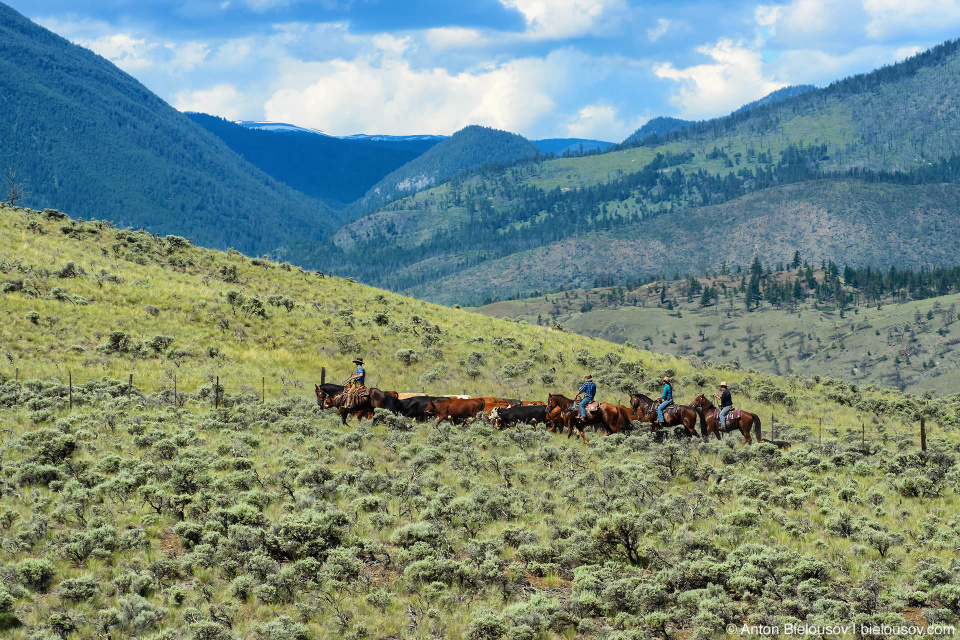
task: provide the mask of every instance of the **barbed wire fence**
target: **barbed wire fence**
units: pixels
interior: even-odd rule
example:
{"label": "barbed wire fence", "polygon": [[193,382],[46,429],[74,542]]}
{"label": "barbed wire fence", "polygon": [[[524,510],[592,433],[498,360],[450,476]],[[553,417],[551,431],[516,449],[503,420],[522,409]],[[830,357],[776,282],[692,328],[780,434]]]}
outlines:
{"label": "barbed wire fence", "polygon": [[[239,380],[234,376],[209,375],[198,378],[173,374],[168,377],[168,381],[146,386],[136,380],[133,372],[124,380],[110,379],[106,376],[82,381],[75,379],[72,371],[67,371],[65,380],[62,375],[47,378],[47,382],[57,380],[62,386],[60,393],[66,401],[66,409],[74,410],[74,389],[85,389],[107,380],[122,385],[120,393],[130,399],[135,395],[145,398],[152,397],[160,405],[182,406],[189,401],[208,404],[215,409],[233,403],[235,396],[252,395],[261,403],[266,403],[268,399],[299,398],[313,401],[316,397],[313,385],[326,383],[326,367],[321,367],[319,380],[302,380],[280,375],[274,378],[263,375],[257,380]],[[893,434],[875,422],[860,421],[859,430],[852,424],[838,425],[830,417],[817,419],[812,442],[820,446],[829,441],[843,442],[849,445],[858,445],[861,452],[869,456],[877,444],[899,434],[902,428],[914,435],[921,451],[926,452],[929,428],[923,415],[912,421],[894,421]],[[782,431],[789,416],[770,412],[770,421],[764,438],[777,441],[779,426]],[[3,378],[14,381],[15,395],[13,405],[19,405],[22,386],[29,381],[23,378],[19,368],[15,368],[12,376],[4,374]],[[844,431],[839,430],[841,425],[846,427]]]}

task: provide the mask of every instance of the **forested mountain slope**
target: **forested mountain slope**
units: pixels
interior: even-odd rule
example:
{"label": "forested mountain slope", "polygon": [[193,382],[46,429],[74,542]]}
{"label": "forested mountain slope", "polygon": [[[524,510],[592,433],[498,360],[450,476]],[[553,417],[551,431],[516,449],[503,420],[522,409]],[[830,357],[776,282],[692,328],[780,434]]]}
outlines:
{"label": "forested mountain slope", "polygon": [[[939,134],[960,126],[960,56],[953,40],[896,65],[713,121],[704,122],[605,154],[523,163],[503,169],[487,168],[397,202],[344,227],[321,248],[297,247],[300,262],[446,302],[476,302],[492,294],[507,295],[568,284],[587,284],[598,269],[627,277],[674,270],[717,268],[724,262],[746,266],[756,253],[766,260],[783,259],[799,247],[825,259],[877,261],[875,265],[934,263],[953,252],[955,184],[960,176],[960,140]],[[708,250],[722,238],[727,251]]]}
{"label": "forested mountain slope", "polygon": [[419,157],[389,174],[371,188],[362,199],[352,204],[347,210],[351,215],[360,215],[375,209],[384,203],[410,193],[415,193],[463,172],[498,163],[509,163],[538,156],[541,152],[533,143],[518,135],[490,128],[473,125],[460,130],[436,145]]}
{"label": "forested mountain slope", "polygon": [[440,141],[432,138],[411,140],[345,139],[306,131],[264,130],[242,126],[219,117],[198,113],[186,113],[187,117],[221,139],[233,150],[257,167],[277,180],[312,197],[323,200],[336,207],[340,207],[361,197],[383,177],[421,155]]}
{"label": "forested mountain slope", "polygon": [[79,217],[108,219],[120,225],[192,237],[197,243],[221,248],[234,247],[251,255],[272,251],[293,238],[318,240],[340,222],[327,206],[275,181],[105,59],[36,25],[6,5],[0,4],[0,157],[0,167],[12,169],[28,195],[22,202],[39,208],[62,208]]}

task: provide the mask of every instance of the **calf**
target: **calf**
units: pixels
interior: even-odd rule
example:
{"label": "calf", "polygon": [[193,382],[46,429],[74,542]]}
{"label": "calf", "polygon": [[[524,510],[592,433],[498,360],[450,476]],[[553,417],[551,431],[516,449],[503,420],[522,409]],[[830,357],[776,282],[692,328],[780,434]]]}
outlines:
{"label": "calf", "polygon": [[444,397],[428,396],[424,395],[399,400],[402,415],[417,420],[424,420],[430,416],[425,410],[429,403],[436,400],[445,400],[449,398]]}
{"label": "calf", "polygon": [[444,420],[449,420],[455,423],[463,422],[474,417],[483,410],[484,403],[482,398],[464,399],[453,399],[450,398],[434,400],[427,404],[424,411],[429,414],[438,416],[437,425]]}
{"label": "calf", "polygon": [[546,408],[543,404],[531,406],[517,406],[495,409],[491,414],[491,418],[496,426],[500,429],[518,424],[529,424],[533,425],[546,422]]}

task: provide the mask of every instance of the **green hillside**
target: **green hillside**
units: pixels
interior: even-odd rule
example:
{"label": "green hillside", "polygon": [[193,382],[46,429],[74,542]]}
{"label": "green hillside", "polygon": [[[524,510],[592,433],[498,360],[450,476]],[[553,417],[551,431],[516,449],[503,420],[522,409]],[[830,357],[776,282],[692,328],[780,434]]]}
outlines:
{"label": "green hillside", "polygon": [[[199,244],[225,249],[232,247],[254,256],[271,251],[293,239],[318,241],[341,222],[327,206],[281,184],[249,164],[220,141],[103,58],[36,25],[6,5],[0,4],[0,159],[6,185],[9,169],[15,174],[26,195],[20,204],[66,210],[76,217],[108,219],[120,225],[191,237]],[[9,190],[5,188],[3,200],[9,201]]]}
{"label": "green hillside", "polygon": [[[180,239],[66,219],[59,214],[0,207],[0,423],[0,626],[8,638],[204,638],[248,640],[457,637],[465,640],[674,637],[748,636],[745,624],[951,625],[960,613],[960,577],[956,570],[960,395],[934,400],[823,378],[775,377],[664,356],[547,328],[445,308],[279,263],[202,249]],[[730,435],[722,441],[656,440],[643,429],[583,442],[525,428],[497,431],[481,423],[455,427],[420,425],[384,414],[343,427],[309,396],[321,366],[332,379],[346,376],[355,353],[364,356],[372,383],[385,388],[545,398],[547,391],[571,391],[586,371],[595,373],[602,400],[623,401],[630,389],[656,393],[659,377],[672,374],[680,399],[715,390],[720,378],[728,380],[739,405],[763,415],[764,431],[793,444],[787,452],[767,443],[744,448]],[[916,415],[926,416],[927,452],[919,452]]]}
{"label": "green hillside", "polygon": [[943,287],[941,292],[905,284],[914,278],[902,275],[903,286],[895,285],[877,295],[838,279],[844,298],[824,292],[835,288],[824,269],[812,269],[806,277],[803,267],[790,271],[775,271],[761,277],[759,295],[777,287],[788,290],[786,297],[770,301],[766,295],[748,310],[744,307],[751,275],[720,275],[655,282],[638,286],[613,286],[569,290],[536,297],[494,302],[478,309],[483,314],[497,317],[522,318],[527,322],[552,326],[558,322],[569,331],[622,343],[630,343],[662,353],[699,358],[715,364],[724,363],[780,375],[827,376],[862,384],[876,384],[921,393],[951,394],[960,380],[960,354],[954,333],[960,294],[956,285]]}
{"label": "green hillside", "polygon": [[350,205],[347,211],[354,215],[362,215],[379,207],[384,203],[417,192],[444,181],[458,174],[487,165],[513,162],[538,156],[541,152],[533,143],[518,135],[486,127],[471,125],[443,140],[415,159],[393,171],[368,190],[364,197]]}
{"label": "green hillside", "polygon": [[747,264],[756,252],[766,260],[782,259],[797,247],[829,260],[858,260],[874,266],[936,264],[954,252],[953,234],[957,181],[960,171],[957,141],[939,134],[957,127],[960,67],[957,42],[949,42],[899,64],[721,118],[598,155],[531,162],[499,170],[487,168],[388,205],[373,214],[350,223],[323,245],[298,254],[300,263],[353,276],[366,282],[443,302],[476,303],[489,296],[531,292],[570,283],[584,287],[600,269],[633,278],[676,269],[718,268],[725,257],[708,246],[719,236],[731,241],[731,263]]}

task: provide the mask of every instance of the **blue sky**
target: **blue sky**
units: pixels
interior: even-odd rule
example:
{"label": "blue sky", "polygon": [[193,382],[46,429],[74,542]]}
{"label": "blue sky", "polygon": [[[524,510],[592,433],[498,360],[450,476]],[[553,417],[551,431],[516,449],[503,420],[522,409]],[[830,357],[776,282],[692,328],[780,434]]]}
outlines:
{"label": "blue sky", "polygon": [[613,0],[6,0],[13,8],[49,29],[108,58],[178,109],[205,112],[233,119],[286,121],[336,134],[449,134],[471,123],[492,126],[532,138],[581,137],[620,141],[652,117],[663,115],[697,120],[723,115],[778,88],[794,84],[820,85],[897,61],[960,34],[960,0],[794,0],[783,2],[681,0],[663,1]]}

